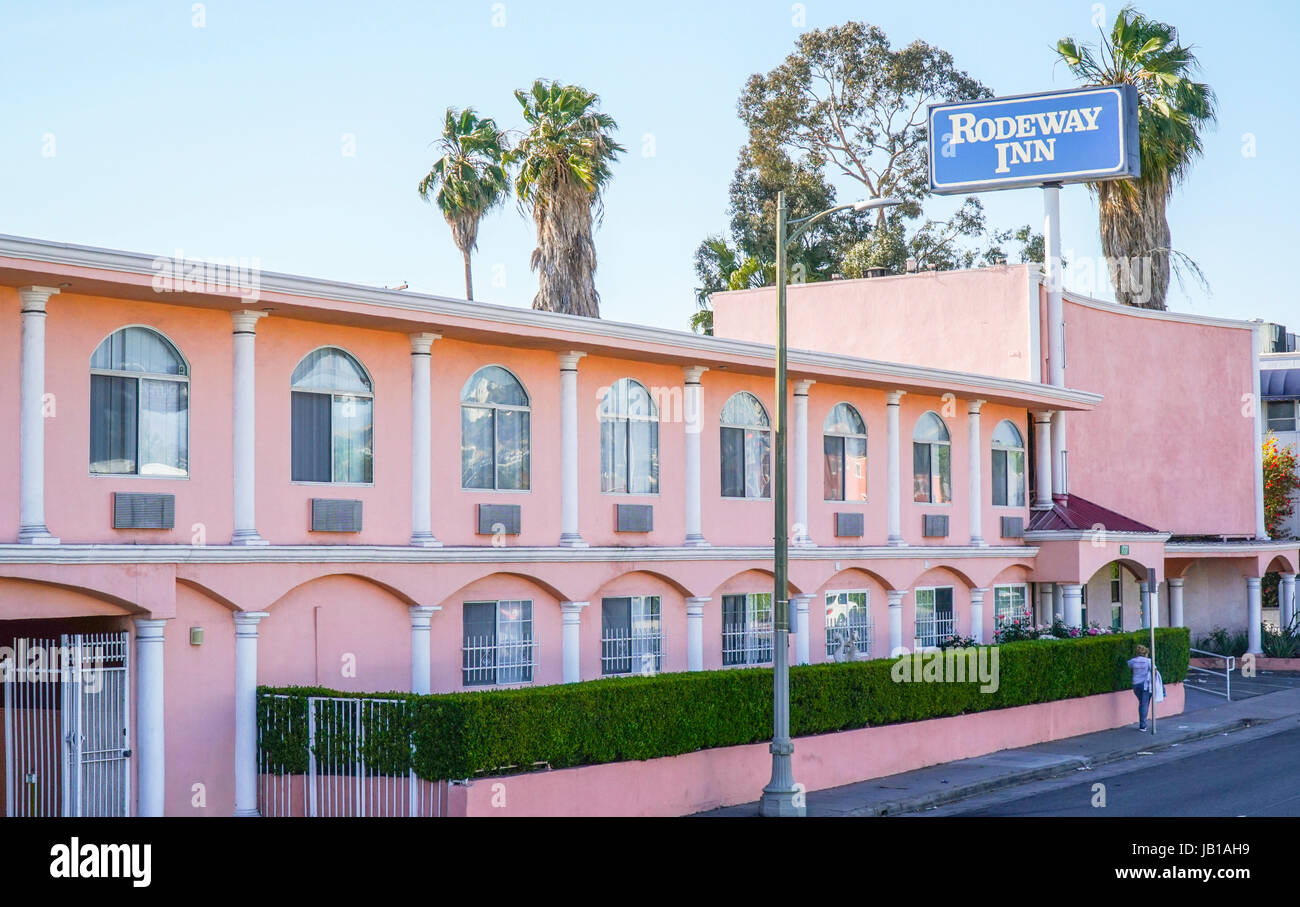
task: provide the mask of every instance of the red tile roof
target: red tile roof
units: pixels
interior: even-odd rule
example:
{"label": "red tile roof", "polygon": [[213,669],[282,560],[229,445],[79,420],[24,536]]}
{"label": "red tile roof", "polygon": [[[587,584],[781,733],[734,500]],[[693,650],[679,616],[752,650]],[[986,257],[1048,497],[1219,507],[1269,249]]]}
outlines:
{"label": "red tile roof", "polygon": [[1055,496],[1052,510],[1033,510],[1027,531],[1088,531],[1099,525],[1112,532],[1155,533],[1160,531],[1144,524],[1075,495]]}

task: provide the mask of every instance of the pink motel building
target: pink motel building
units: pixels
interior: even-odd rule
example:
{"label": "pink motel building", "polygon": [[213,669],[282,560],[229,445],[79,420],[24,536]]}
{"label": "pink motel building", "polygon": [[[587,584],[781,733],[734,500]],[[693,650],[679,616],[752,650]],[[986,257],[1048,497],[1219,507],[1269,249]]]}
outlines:
{"label": "pink motel building", "polygon": [[[454,691],[582,681],[641,671],[717,670],[771,662],[772,290],[716,295],[714,337],[271,273],[191,267],[143,255],[0,235],[0,476],[0,645],[105,644],[118,674],[103,694],[111,735],[76,758],[120,768],[63,783],[58,758],[16,752],[36,713],[57,726],[60,700],[33,703],[21,684],[6,684],[7,811],[57,811],[71,800],[141,815],[257,814],[256,686],[315,685],[346,691]],[[1293,602],[1297,544],[1265,539],[1260,476],[1259,324],[1126,308],[1068,294],[1054,313],[1036,267],[1004,267],[793,286],[789,388],[793,533],[789,590],[798,620],[792,656],[798,662],[887,655],[959,634],[989,641],[999,620],[1021,619],[1140,628],[1153,612],[1159,625],[1246,628],[1259,651],[1262,575],[1280,572],[1283,611]],[[1149,567],[1160,580],[1154,596],[1139,589]]]}

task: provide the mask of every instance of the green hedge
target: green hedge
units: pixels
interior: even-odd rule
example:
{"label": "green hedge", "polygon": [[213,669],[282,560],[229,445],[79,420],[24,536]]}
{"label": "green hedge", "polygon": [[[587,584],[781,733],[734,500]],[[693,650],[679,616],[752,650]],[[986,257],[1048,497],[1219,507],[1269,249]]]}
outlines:
{"label": "green hedge", "polygon": [[[372,767],[398,773],[412,767],[425,779],[461,778],[507,770],[526,770],[540,762],[555,768],[675,755],[707,748],[754,743],[771,738],[772,669],[756,668],[614,678],[588,683],[419,696],[407,693],[352,694],[317,688],[261,688],[259,711],[264,771],[302,772],[307,764],[307,696],[325,696],[351,699],[380,696],[394,703],[375,707],[360,720],[316,720],[317,769],[349,774],[359,749]],[[1126,662],[1149,632],[1012,643],[999,646],[997,691],[982,693],[980,683],[899,682],[894,679],[895,659],[791,668],[791,722],[796,736],[963,714],[1128,689],[1131,677]],[[1187,629],[1158,629],[1156,661],[1166,682],[1181,682],[1187,673],[1189,642]]]}

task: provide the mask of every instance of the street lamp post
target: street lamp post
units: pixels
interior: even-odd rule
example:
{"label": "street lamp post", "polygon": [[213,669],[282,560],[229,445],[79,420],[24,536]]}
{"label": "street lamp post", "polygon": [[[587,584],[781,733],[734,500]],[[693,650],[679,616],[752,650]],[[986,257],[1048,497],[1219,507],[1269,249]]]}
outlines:
{"label": "street lamp post", "polygon": [[788,220],[783,191],[777,195],[776,230],[776,280],[777,312],[775,393],[776,419],[774,494],[773,697],[772,775],[760,798],[760,816],[803,816],[806,812],[801,792],[794,781],[791,758],[794,748],[790,738],[789,692],[789,643],[790,621],[788,593],[787,455],[787,358],[786,263],[788,246],[818,221],[834,213],[848,209],[859,211],[900,204],[897,199],[874,199],[836,206],[805,218]]}

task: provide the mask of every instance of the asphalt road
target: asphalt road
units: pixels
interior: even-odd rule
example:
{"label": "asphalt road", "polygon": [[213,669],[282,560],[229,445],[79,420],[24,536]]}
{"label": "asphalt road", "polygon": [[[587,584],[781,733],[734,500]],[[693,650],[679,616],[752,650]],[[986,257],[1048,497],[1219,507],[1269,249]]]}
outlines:
{"label": "asphalt road", "polygon": [[[1268,727],[1259,727],[1145,756],[1140,756],[1080,774],[1085,780],[1070,779],[1031,783],[1022,787],[928,811],[921,815],[1011,816],[1166,816],[1179,817],[1300,816],[1300,774],[1294,768],[1300,764],[1300,727],[1271,733]],[[1094,806],[1097,783],[1104,784],[1105,806]]]}

